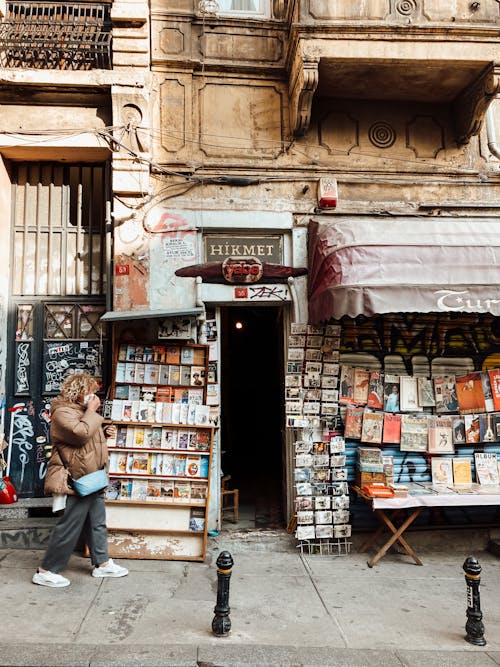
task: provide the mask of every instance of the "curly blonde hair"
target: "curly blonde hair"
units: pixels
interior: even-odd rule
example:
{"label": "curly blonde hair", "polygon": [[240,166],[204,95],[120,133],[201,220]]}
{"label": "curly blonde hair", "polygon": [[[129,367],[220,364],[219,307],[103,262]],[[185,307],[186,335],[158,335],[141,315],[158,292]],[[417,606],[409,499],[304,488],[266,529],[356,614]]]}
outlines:
{"label": "curly blonde hair", "polygon": [[98,387],[98,383],[94,377],[86,372],[68,375],[64,380],[61,387],[60,396],[66,401],[73,403],[77,403],[80,396],[95,392]]}

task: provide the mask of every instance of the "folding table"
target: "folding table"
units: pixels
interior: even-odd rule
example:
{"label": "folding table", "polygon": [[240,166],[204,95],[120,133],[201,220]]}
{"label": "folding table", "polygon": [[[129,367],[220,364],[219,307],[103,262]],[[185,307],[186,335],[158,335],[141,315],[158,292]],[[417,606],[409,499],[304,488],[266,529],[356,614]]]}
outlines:
{"label": "folding table", "polygon": [[[374,533],[364,542],[359,551],[363,553],[376,542],[381,535],[387,530],[391,533],[391,537],[384,543],[367,563],[369,567],[373,567],[387,552],[394,543],[398,542],[407,554],[411,556],[417,565],[423,564],[419,558],[403,536],[405,532],[416,519],[425,507],[431,507],[489,505],[500,505],[500,493],[456,493],[452,491],[448,493],[428,493],[424,492],[420,495],[409,495],[405,497],[378,498],[367,495],[358,486],[352,486],[353,490],[366,502],[370,505],[380,524]],[[395,525],[396,516],[404,509],[411,509],[410,513],[399,526]]]}

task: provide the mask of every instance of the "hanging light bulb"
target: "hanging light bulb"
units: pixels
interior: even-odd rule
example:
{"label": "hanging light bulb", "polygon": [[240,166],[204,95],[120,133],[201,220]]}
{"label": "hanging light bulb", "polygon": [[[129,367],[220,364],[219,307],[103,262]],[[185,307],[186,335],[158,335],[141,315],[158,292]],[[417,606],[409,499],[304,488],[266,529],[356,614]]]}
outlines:
{"label": "hanging light bulb", "polygon": [[240,321],[236,321],[235,324],[235,328],[238,330],[242,330],[243,328],[243,323]]}

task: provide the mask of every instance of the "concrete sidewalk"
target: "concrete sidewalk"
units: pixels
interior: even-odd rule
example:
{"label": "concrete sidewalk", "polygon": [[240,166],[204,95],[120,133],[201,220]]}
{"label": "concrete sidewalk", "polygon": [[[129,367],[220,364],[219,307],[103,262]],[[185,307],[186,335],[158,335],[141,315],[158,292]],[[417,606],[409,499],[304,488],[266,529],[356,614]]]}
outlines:
{"label": "concrete sidewalk", "polygon": [[[92,579],[88,560],[74,555],[65,573],[73,582],[67,589],[51,589],[33,585],[30,579],[43,552],[22,550],[0,550],[0,577],[3,605],[1,620],[0,666],[75,667],[82,665],[96,667],[195,667],[305,666],[310,667],[401,665],[424,667],[428,665],[472,666],[500,665],[500,559],[487,552],[471,553],[469,548],[455,545],[446,552],[419,552],[425,565],[418,567],[405,555],[389,554],[372,570],[366,564],[366,556],[355,552],[343,557],[301,556],[295,548],[295,540],[280,530],[265,543],[255,534],[224,533],[210,540],[206,563],[167,561],[121,560],[131,571],[124,579]],[[476,555],[482,567],[481,602],[487,647],[481,648],[465,643],[466,589],[462,564],[467,556]],[[232,631],[226,638],[216,638],[211,631],[217,584],[215,559],[223,548],[231,552],[234,560],[230,597]]]}

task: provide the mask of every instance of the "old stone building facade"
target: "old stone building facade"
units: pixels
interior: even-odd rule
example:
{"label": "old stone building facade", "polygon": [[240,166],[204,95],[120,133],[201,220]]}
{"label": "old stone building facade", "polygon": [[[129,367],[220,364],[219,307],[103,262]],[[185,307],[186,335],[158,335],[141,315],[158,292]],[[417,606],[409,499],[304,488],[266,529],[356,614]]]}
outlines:
{"label": "old stone building facade", "polygon": [[[222,384],[234,341],[228,333],[235,317],[249,316],[260,331],[258,341],[265,343],[266,331],[277,322],[278,332],[269,356],[251,353],[258,380],[246,394],[244,377],[238,391],[247,409],[267,381],[269,359],[281,359],[274,381],[279,390],[289,321],[323,320],[408,311],[432,313],[427,295],[418,301],[421,285],[478,287],[472,298],[494,300],[499,281],[488,269],[492,255],[480,251],[457,277],[439,269],[441,246],[449,233],[461,263],[479,225],[487,237],[499,222],[500,160],[497,139],[500,134],[499,0],[437,0],[224,0],[88,3],[79,3],[80,15],[66,15],[66,3],[4,2],[0,39],[1,84],[0,185],[5,243],[1,247],[2,278],[1,367],[6,403],[29,402],[31,433],[16,446],[16,481],[26,495],[40,494],[43,471],[44,400],[50,393],[50,366],[37,371],[37,359],[50,360],[62,339],[102,344],[99,315],[142,311],[148,317],[197,309],[219,323]],[[275,264],[309,268],[309,275],[290,280],[281,290],[240,295],[229,285],[214,285],[174,275],[178,267],[200,264],[238,254],[257,254],[265,262],[268,245]],[[320,267],[309,266],[308,251],[321,225],[341,224],[345,246],[358,248],[351,266],[361,268],[364,243],[380,234],[392,252],[378,255],[359,279],[329,284]],[[275,484],[290,501],[289,454],[279,449]],[[418,255],[415,246],[436,247],[410,268],[398,267],[397,257]],[[222,385],[222,441],[237,437],[237,423],[224,432],[224,400],[231,401]],[[272,412],[282,418],[282,397],[261,392]],[[34,45],[18,23],[37,24],[41,42]],[[323,187],[337,190],[335,206],[320,206]],[[236,391],[236,376],[225,377],[227,391]],[[365,290],[382,286],[386,290],[373,296]],[[395,289],[408,282],[413,288],[403,293]],[[60,26],[50,37],[47,25]],[[278,423],[273,436],[282,442]]]}

